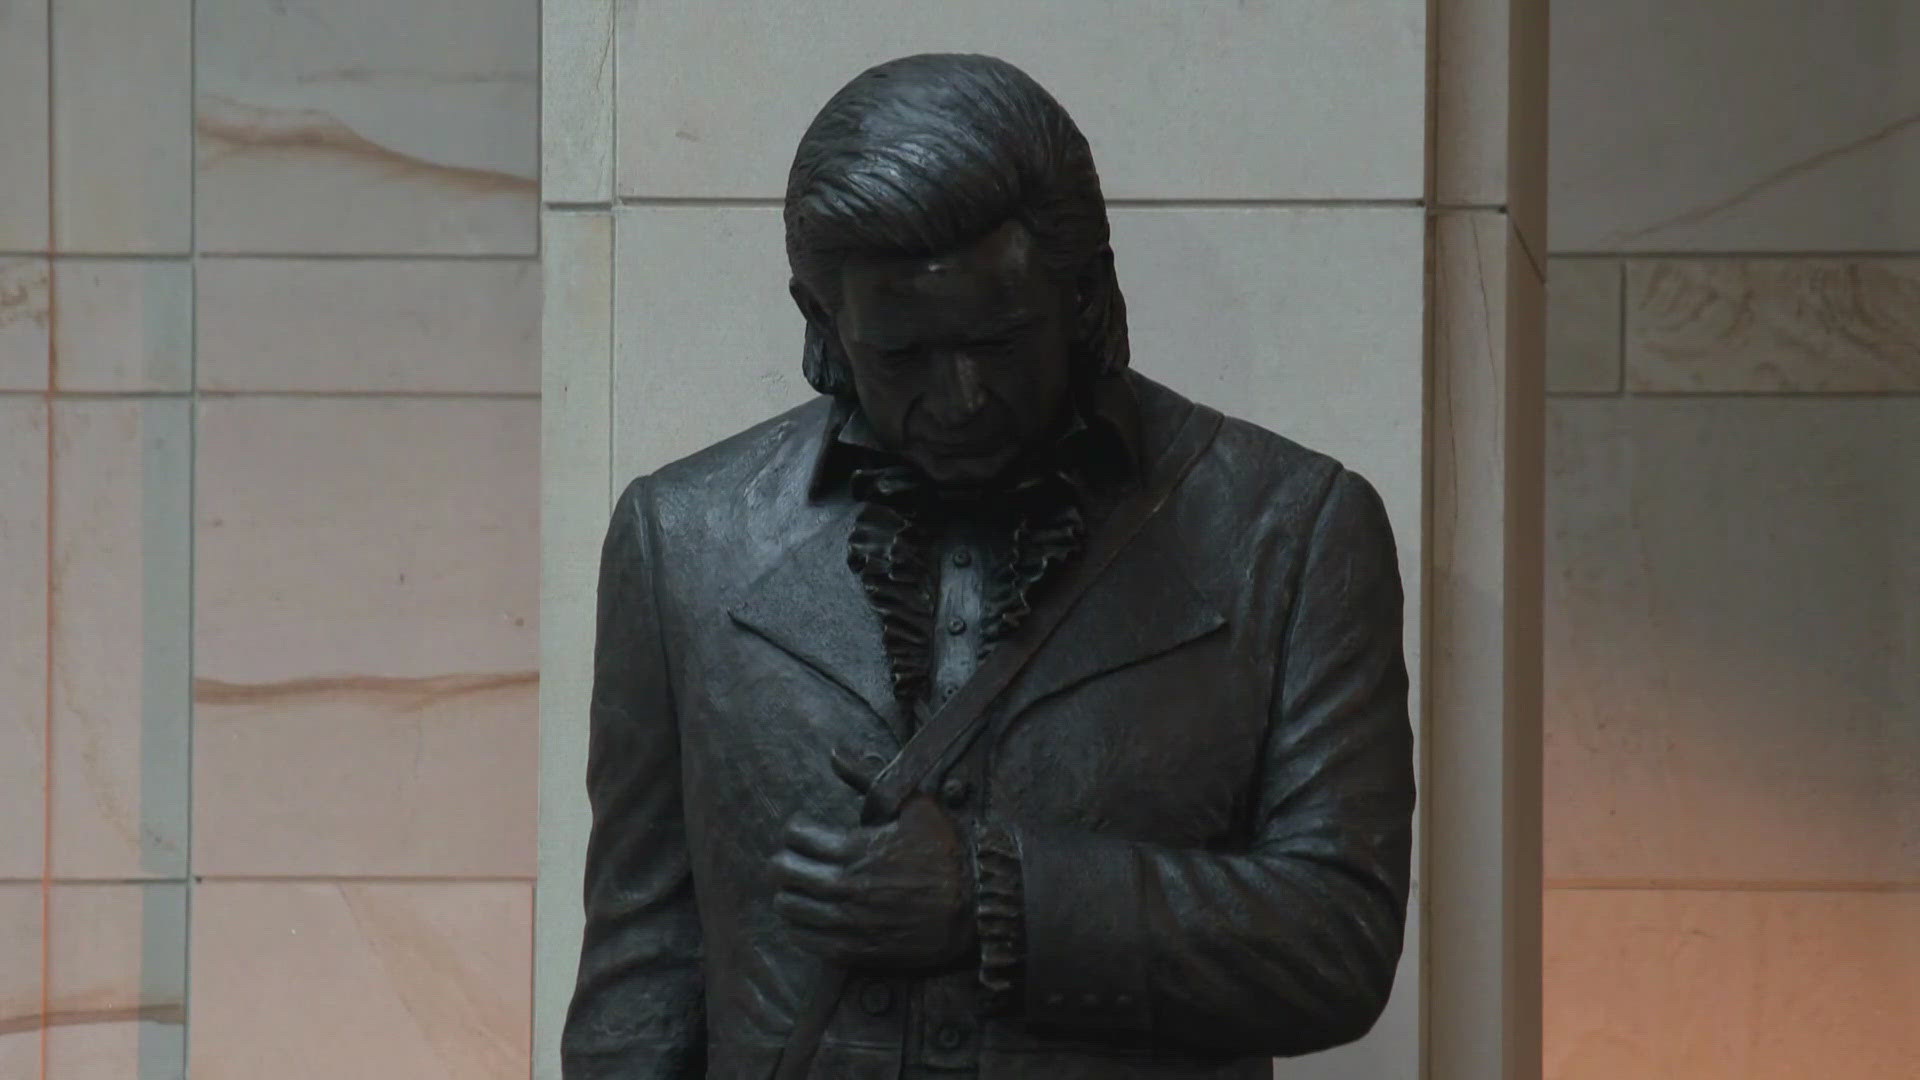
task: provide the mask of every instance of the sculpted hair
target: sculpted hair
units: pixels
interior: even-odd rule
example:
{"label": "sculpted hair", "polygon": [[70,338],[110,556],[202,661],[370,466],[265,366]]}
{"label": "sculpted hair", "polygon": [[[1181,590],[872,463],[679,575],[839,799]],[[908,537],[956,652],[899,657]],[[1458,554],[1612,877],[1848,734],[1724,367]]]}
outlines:
{"label": "sculpted hair", "polygon": [[[885,62],[857,76],[830,99],[808,127],[791,168],[784,205],[787,255],[795,283],[830,309],[837,303],[840,264],[851,255],[934,255],[961,246],[1016,218],[1029,230],[1041,263],[1075,290],[1077,309],[1073,340],[1075,379],[1118,372],[1130,362],[1124,303],[1114,270],[1107,213],[1088,142],[1060,104],[1032,78],[1006,61],[981,55],[925,54]],[[854,388],[838,336],[809,318],[804,351],[804,374],[820,393],[851,398]]]}

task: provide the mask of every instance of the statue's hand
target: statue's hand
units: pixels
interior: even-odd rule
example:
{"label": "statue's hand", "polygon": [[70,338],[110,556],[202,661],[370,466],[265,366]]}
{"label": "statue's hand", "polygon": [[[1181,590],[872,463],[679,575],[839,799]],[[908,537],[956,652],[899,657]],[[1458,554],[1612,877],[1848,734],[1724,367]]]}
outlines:
{"label": "statue's hand", "polygon": [[911,797],[896,820],[879,826],[841,829],[802,820],[790,821],[782,850],[771,861],[777,892],[773,905],[797,943],[809,951],[845,966],[873,968],[933,968],[969,954],[974,947],[974,868],[967,841],[951,815],[936,801],[922,794]]}

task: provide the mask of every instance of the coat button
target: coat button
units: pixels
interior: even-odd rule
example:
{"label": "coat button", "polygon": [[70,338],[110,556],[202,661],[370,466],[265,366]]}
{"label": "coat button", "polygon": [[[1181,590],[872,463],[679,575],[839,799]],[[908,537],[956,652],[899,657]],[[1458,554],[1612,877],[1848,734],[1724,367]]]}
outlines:
{"label": "coat button", "polygon": [[1088,1009],[1094,1009],[1100,1006],[1102,1002],[1101,996],[1093,992],[1087,992],[1082,997],[1082,1006]]}
{"label": "coat button", "polygon": [[948,1023],[940,1026],[935,1035],[935,1043],[940,1049],[953,1050],[962,1045],[966,1038],[966,1030],[959,1025],[954,1023]]}
{"label": "coat button", "polygon": [[964,807],[967,803],[971,794],[971,785],[964,779],[956,777],[950,777],[941,784],[941,796],[948,807],[956,809]]}
{"label": "coat button", "polygon": [[870,1015],[879,1016],[888,1012],[894,1003],[894,993],[886,983],[875,981],[866,983],[860,994],[860,1006]]}

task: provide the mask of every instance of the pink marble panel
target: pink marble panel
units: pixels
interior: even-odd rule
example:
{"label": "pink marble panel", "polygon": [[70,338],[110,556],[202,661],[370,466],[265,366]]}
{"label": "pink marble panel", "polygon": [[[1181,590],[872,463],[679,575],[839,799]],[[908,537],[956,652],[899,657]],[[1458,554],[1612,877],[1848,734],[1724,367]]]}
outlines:
{"label": "pink marble panel", "polygon": [[42,896],[38,884],[0,883],[0,1077],[36,1077],[40,1064],[42,908]]}
{"label": "pink marble panel", "polygon": [[51,311],[49,261],[36,257],[0,257],[0,390],[45,391],[48,380]]}
{"label": "pink marble panel", "polygon": [[199,379],[202,390],[243,391],[538,393],[539,387],[540,269],[536,260],[414,259],[214,259],[202,260],[199,271]]}
{"label": "pink marble panel", "polygon": [[63,252],[185,254],[191,249],[191,109],[193,0],[52,0],[53,71],[54,243]]}
{"label": "pink marble panel", "polygon": [[6,152],[0,154],[0,251],[45,251],[48,243],[48,0],[10,0],[0,6],[0,103],[0,145]]}
{"label": "pink marble panel", "polygon": [[538,401],[277,399],[203,400],[197,437],[194,870],[207,875],[340,875],[533,876],[536,764]]}
{"label": "pink marble panel", "polygon": [[186,259],[59,259],[55,264],[57,309],[54,320],[58,390],[95,392],[185,392],[191,388],[193,337],[193,270]]}
{"label": "pink marble panel", "polygon": [[1565,884],[1920,883],[1920,639],[1914,603],[1920,584],[1920,399],[1699,398],[1565,399],[1549,402],[1546,610],[1545,822],[1547,879]]}
{"label": "pink marble panel", "polygon": [[0,582],[0,823],[0,879],[38,879],[44,870],[44,789],[47,633],[47,408],[41,399],[0,397],[0,460],[9,464],[0,470]]}
{"label": "pink marble panel", "polygon": [[62,400],[55,404],[54,652],[53,871],[61,878],[182,877],[186,872],[190,621],[189,404],[177,399]]}
{"label": "pink marble panel", "polygon": [[176,1080],[184,1076],[187,901],[185,883],[63,885],[55,886],[49,934],[49,981],[48,1080]]}
{"label": "pink marble panel", "polygon": [[292,0],[271,5],[248,0],[199,0],[197,7],[197,195],[201,250],[225,253],[537,253],[539,6],[529,0]]}
{"label": "pink marble panel", "polygon": [[193,914],[191,1075],[197,1080],[337,1080],[342,1077],[404,1077],[408,1080],[525,1080],[529,1070],[532,905],[530,884],[442,883],[378,884],[208,883],[196,889]]}
{"label": "pink marble panel", "polygon": [[1548,891],[1545,931],[1545,1079],[1550,1080],[1806,1080],[1815,1076],[1855,1080],[1911,1080],[1920,1052],[1920,892]]}

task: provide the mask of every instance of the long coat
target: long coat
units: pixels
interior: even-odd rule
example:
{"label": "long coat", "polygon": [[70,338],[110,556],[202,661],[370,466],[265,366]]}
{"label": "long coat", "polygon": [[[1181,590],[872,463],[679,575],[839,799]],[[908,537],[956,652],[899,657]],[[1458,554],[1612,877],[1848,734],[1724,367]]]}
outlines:
{"label": "long coat", "polygon": [[[904,1067],[972,1067],[982,1078],[1267,1078],[1269,1056],[1307,1053],[1360,1038],[1383,1010],[1400,952],[1408,891],[1414,783],[1402,636],[1402,594],[1388,521],[1374,489],[1333,460],[1246,422],[1229,419],[1167,505],[1104,572],[998,702],[988,734],[955,769],[975,794],[965,811],[1006,822],[1020,841],[1026,951],[1018,1015],[985,1015],[971,968],[919,977],[855,973],[814,1058],[815,1077],[893,1079]],[[588,783],[593,812],[585,888],[587,922],[578,980],[562,1043],[568,1080],[769,1076],[796,1017],[827,976],[820,963],[790,943],[775,912],[768,864],[795,812],[851,828],[858,800],[830,768],[829,749],[881,761],[902,745],[879,623],[845,558],[855,503],[809,490],[831,409],[818,399],[634,482],[617,503],[602,554]],[[1193,404],[1132,373],[1145,461],[1154,463]]]}

